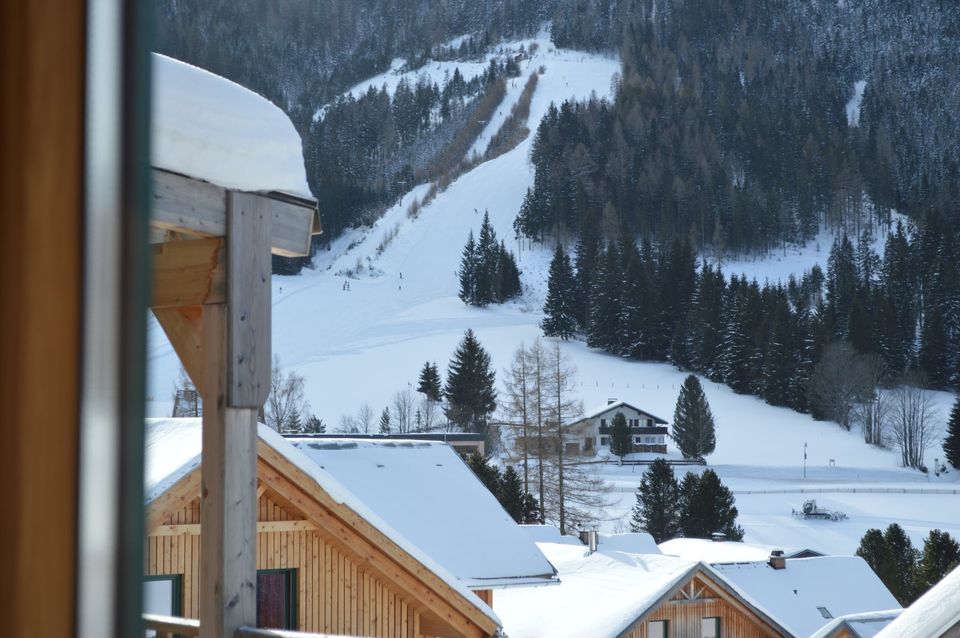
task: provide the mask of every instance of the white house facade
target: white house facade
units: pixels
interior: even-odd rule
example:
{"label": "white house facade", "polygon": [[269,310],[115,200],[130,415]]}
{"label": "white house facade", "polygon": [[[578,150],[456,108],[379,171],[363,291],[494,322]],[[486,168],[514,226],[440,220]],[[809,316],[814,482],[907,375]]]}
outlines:
{"label": "white house facade", "polygon": [[666,438],[668,434],[667,421],[626,402],[615,399],[608,399],[607,404],[590,412],[575,425],[580,425],[583,438],[582,449],[586,452],[594,451],[603,446],[608,446],[612,428],[612,422],[617,413],[622,413],[626,419],[633,443],[633,452],[666,453]]}

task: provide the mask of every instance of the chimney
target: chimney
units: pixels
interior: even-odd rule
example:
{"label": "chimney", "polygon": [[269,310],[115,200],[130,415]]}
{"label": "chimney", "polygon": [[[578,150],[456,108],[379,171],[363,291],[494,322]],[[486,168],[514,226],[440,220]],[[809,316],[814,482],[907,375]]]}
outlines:
{"label": "chimney", "polygon": [[596,552],[598,547],[598,531],[595,529],[591,530],[580,530],[578,534],[581,541],[584,545],[587,545],[590,553]]}
{"label": "chimney", "polygon": [[769,566],[776,570],[781,570],[786,568],[786,559],[783,550],[773,550],[768,561]]}
{"label": "chimney", "polygon": [[615,398],[608,398],[607,400],[607,404],[608,406],[613,404],[617,402],[617,399]]}

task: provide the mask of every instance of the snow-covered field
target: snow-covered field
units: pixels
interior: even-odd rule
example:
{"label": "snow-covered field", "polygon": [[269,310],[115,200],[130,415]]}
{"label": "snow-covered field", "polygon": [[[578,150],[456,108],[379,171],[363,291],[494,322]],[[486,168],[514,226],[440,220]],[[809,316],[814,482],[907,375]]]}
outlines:
{"label": "snow-covered field", "polygon": [[[410,220],[406,213],[411,202],[425,193],[427,185],[416,186],[371,227],[348,232],[315,258],[315,268],[295,277],[273,277],[273,347],[284,368],[303,374],[311,410],[333,431],[343,415],[353,415],[366,403],[378,414],[399,390],[415,384],[424,361],[436,361],[443,369],[466,328],[474,329],[499,372],[507,366],[516,347],[538,338],[550,248],[521,245],[513,238],[512,223],[534,174],[529,159],[530,137],[517,148],[464,174]],[[900,521],[918,545],[931,528],[938,527],[960,537],[960,471],[939,479],[899,468],[896,453],[865,446],[860,435],[729,390],[705,381],[705,390],[718,424],[717,450],[708,460],[735,492],[748,542],[852,553],[865,529]],[[561,344],[578,370],[577,382],[586,408],[616,396],[670,420],[684,374],[665,364],[629,362],[574,342]],[[487,141],[519,95],[528,75],[544,65],[532,103],[529,126],[533,131],[552,101],[610,95],[611,79],[619,70],[619,61],[576,51],[557,50],[544,35],[534,40],[540,47],[511,88],[484,136]],[[517,255],[526,290],[522,300],[499,307],[468,308],[458,300],[455,272],[469,231],[477,232],[486,210],[498,234]],[[150,320],[148,416],[169,416],[179,363],[157,324]],[[818,263],[825,267],[832,237],[825,233],[816,242],[761,261],[724,264],[726,272],[745,272],[759,280],[784,278]],[[641,469],[608,465],[598,470],[615,488],[618,502],[606,512],[605,532],[624,526]],[[812,488],[850,491],[813,494],[823,506],[844,510],[851,518],[839,523],[796,520],[789,512],[809,496],[795,492]],[[910,489],[910,494],[853,492],[865,488]],[[944,418],[953,396],[942,393],[936,397]],[[398,76],[390,72],[361,85],[378,84]],[[807,478],[802,479],[804,442],[808,445]],[[791,493],[747,494],[762,490],[795,490]],[[377,248],[394,232],[395,236],[380,253]],[[955,493],[913,493],[934,488]],[[941,454],[938,448],[929,452],[929,461]]]}

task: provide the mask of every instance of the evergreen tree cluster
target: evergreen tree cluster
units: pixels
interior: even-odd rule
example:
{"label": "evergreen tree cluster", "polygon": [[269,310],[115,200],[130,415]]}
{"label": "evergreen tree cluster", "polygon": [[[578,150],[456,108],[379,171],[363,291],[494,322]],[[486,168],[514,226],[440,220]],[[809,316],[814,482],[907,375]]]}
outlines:
{"label": "evergreen tree cluster", "polygon": [[[583,229],[576,244],[573,269],[551,268],[543,327],[546,334],[563,335],[556,326],[570,325],[569,314],[575,315],[575,327],[564,330],[584,335],[590,346],[631,359],[665,361],[730,386],[736,392],[756,395],[773,405],[784,406],[822,418],[838,418],[818,402],[812,380],[826,376],[824,356],[835,342],[850,345],[849,365],[857,367],[871,358],[880,358],[885,377],[862,384],[864,392],[916,369],[934,389],[960,385],[960,229],[931,213],[924,225],[907,229],[899,222],[888,233],[882,257],[872,249],[871,235],[865,231],[855,243],[843,234],[831,248],[826,272],[817,267],[785,283],[761,284],[738,275],[727,277],[720,267],[704,262],[699,266],[688,242],[678,239],[654,249],[648,239],[639,247],[627,240],[603,243],[592,228]],[[839,372],[852,380],[851,367]]]}
{"label": "evergreen tree cluster", "polygon": [[474,452],[466,457],[466,462],[477,477],[497,499],[511,517],[519,524],[528,524],[539,523],[539,506],[536,498],[529,493],[524,492],[520,475],[512,466],[508,466],[502,472],[497,465],[491,463],[481,454]]}
{"label": "evergreen tree cluster", "polygon": [[954,402],[947,424],[946,433],[943,447],[947,462],[955,468],[960,471],[960,395]]}
{"label": "evergreen tree cluster", "polygon": [[619,52],[623,65],[612,104],[596,99],[552,109],[538,129],[533,154],[537,176],[518,217],[518,229],[528,237],[561,236],[583,224],[599,225],[608,238],[619,232],[652,236],[662,243],[680,235],[720,253],[761,252],[790,241],[809,239],[826,223],[854,229],[874,217],[886,220],[892,208],[921,219],[931,212],[957,218],[956,202],[960,185],[960,123],[952,116],[960,99],[960,16],[953,5],[934,0],[866,0],[852,4],[790,0],[722,0],[705,4],[680,0],[558,0],[551,33],[557,46]]}
{"label": "evergreen tree cluster", "polygon": [[478,239],[475,242],[472,230],[463,250],[460,267],[457,274],[459,281],[459,298],[466,304],[483,307],[492,303],[502,303],[519,295],[521,291],[520,273],[512,252],[508,251],[502,241],[498,243],[496,234],[489,220],[489,213],[485,212]]}
{"label": "evergreen tree cluster", "polygon": [[635,532],[648,532],[658,544],[675,537],[702,538],[711,538],[714,533],[724,533],[729,540],[742,540],[744,531],[736,522],[738,514],[733,494],[721,481],[718,475],[711,469],[707,469],[700,475],[688,471],[679,483],[669,463],[663,459],[657,459],[650,466],[641,479],[631,517],[631,530]]}
{"label": "evergreen tree cluster", "polygon": [[960,565],[960,544],[948,533],[934,528],[924,541],[922,552],[915,549],[909,537],[899,524],[893,523],[884,531],[877,529],[869,529],[862,538],[856,554],[865,560],[902,606],[906,607],[935,585],[948,573]]}

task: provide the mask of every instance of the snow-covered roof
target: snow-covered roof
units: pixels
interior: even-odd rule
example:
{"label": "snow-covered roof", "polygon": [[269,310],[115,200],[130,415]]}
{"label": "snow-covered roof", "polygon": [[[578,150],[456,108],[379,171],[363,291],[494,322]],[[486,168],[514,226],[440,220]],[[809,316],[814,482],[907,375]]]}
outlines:
{"label": "snow-covered roof", "polygon": [[326,440],[297,438],[291,442],[316,464],[334,477],[399,532],[423,549],[470,588],[482,589],[555,582],[555,570],[526,533],[522,531],[451,447],[443,443],[423,441]]}
{"label": "snow-covered roof", "polygon": [[596,418],[608,412],[623,408],[629,408],[650,417],[658,424],[667,424],[667,421],[627,402],[622,400],[618,400],[613,402],[609,402],[592,410],[587,412],[583,418],[584,420]]}
{"label": "snow-covered roof", "polygon": [[311,197],[304,166],[301,138],[285,113],[265,98],[229,80],[204,70],[160,54],[153,54],[152,166],[198,178],[227,188],[245,191],[280,191],[304,197]]}
{"label": "snow-covered roof", "polygon": [[841,635],[840,631],[845,629],[855,638],[873,638],[902,613],[902,609],[887,610],[846,615],[836,618],[811,636],[811,638],[835,638]]}
{"label": "snow-covered roof", "polygon": [[551,525],[543,524],[523,524],[518,526],[524,532],[533,540],[538,543],[544,542],[582,546],[584,544],[577,538],[570,535],[561,535],[559,529]]}
{"label": "snow-covered roof", "polygon": [[585,546],[546,542],[537,545],[559,571],[560,584],[552,587],[512,589],[497,593],[495,604],[506,634],[513,638],[538,638],[544,636],[555,638],[591,636],[597,638],[619,635],[676,585],[690,576],[699,567],[697,562],[655,554],[649,555],[603,549],[591,554]]}
{"label": "snow-covered roof", "polygon": [[786,569],[774,569],[765,562],[731,563],[714,564],[709,566],[742,597],[774,619],[796,636],[809,636],[827,624],[831,619],[844,615],[879,610],[899,608],[896,600],[862,558],[845,556],[826,556],[786,561]]}
{"label": "snow-covered roof", "polygon": [[920,638],[938,638],[945,635],[948,630],[960,626],[960,567],[957,567],[932,588],[904,610],[902,614],[877,635],[877,638],[899,638],[905,636]]}
{"label": "snow-covered roof", "polygon": [[616,551],[627,552],[637,554],[658,554],[662,553],[651,535],[647,533],[621,533],[623,534],[604,535],[600,535],[598,539],[598,548],[607,551]]}
{"label": "snow-covered roof", "polygon": [[[315,481],[333,500],[347,506],[470,602],[477,599],[460,579],[449,571],[432,556],[385,521],[374,509],[271,428],[261,423],[258,427],[258,437]],[[146,419],[146,497],[148,504],[181,478],[199,466],[201,447],[201,419]],[[487,605],[477,604],[477,608],[502,627],[500,619]]]}
{"label": "snow-covered roof", "polygon": [[687,538],[675,538],[659,544],[659,549],[665,554],[692,560],[697,560],[709,563],[763,561],[767,559],[774,548],[765,546],[731,541],[715,542],[709,539]]}

